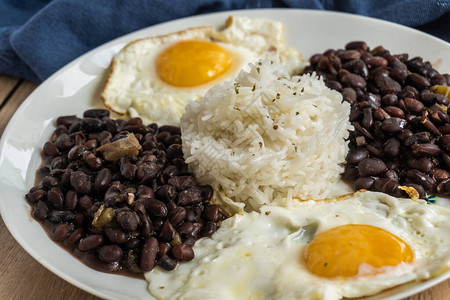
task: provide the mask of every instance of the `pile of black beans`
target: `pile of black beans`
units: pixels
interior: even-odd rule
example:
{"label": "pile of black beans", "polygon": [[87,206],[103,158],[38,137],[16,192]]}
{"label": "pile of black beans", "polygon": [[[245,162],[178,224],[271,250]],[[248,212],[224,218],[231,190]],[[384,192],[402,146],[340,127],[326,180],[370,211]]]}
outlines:
{"label": "pile of black beans", "polygon": [[[193,260],[194,254],[192,247],[198,238],[212,235],[224,216],[216,205],[209,204],[213,193],[212,187],[199,185],[189,172],[183,158],[180,128],[172,126],[143,125],[141,118],[133,118],[127,121],[110,119],[108,110],[94,109],[83,112],[83,118],[65,116],[57,118],[57,127],[50,139],[43,147],[44,164],[37,172],[39,184],[31,188],[26,198],[33,208],[32,215],[43,223],[50,237],[72,251],[87,265],[100,271],[111,272],[122,270],[138,273],[150,271],[156,264],[167,270],[173,270],[179,262]],[[125,152],[115,160],[106,160],[98,149],[103,145],[110,145],[116,141],[129,138],[132,134],[138,142],[141,149],[130,154]]]}
{"label": "pile of black beans", "polygon": [[355,41],[347,44],[344,49],[330,49],[321,54],[315,54],[310,59],[310,65],[305,69],[305,73],[315,72],[322,77],[329,88],[339,91],[351,106],[350,120],[355,129],[349,136],[349,150],[345,172],[342,177],[357,189],[365,189],[387,193],[396,196],[407,196],[398,186],[409,186],[415,188],[423,199],[429,192],[450,195],[450,117],[447,108],[450,102],[446,96],[430,91],[431,86],[450,86],[450,75],[440,73],[420,57],[409,58],[408,54],[395,55],[381,46],[371,50],[364,41]]}

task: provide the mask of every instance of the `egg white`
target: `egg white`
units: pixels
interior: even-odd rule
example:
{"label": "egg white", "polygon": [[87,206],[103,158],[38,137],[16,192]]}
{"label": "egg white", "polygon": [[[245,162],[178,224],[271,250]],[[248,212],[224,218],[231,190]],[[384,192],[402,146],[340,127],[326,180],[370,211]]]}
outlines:
{"label": "egg white", "polygon": [[[209,88],[225,80],[229,80],[242,69],[261,58],[268,57],[279,60],[287,65],[292,73],[297,73],[302,69],[305,63],[300,52],[287,47],[282,40],[283,27],[281,23],[260,19],[252,19],[244,17],[230,17],[227,21],[227,27],[222,31],[217,31],[213,26],[207,26],[192,28],[162,36],[145,38],[131,42],[125,47],[113,58],[109,75],[102,92],[101,97],[107,107],[116,112],[122,114],[129,113],[131,117],[141,117],[145,123],[156,122],[160,124],[179,125],[179,120],[183,112],[188,100],[197,100],[206,93]],[[183,88],[173,86],[160,79],[155,68],[155,59],[164,49],[182,40],[200,40],[214,42],[228,51],[232,57],[232,65],[224,74],[209,82],[195,87]]]}
{"label": "egg white", "polygon": [[[166,272],[158,267],[144,275],[148,281],[150,293],[158,299],[339,299],[343,297],[357,297],[375,294],[385,289],[413,280],[421,280],[440,275],[450,269],[450,221],[450,208],[426,204],[426,202],[407,199],[398,199],[381,193],[369,192],[360,192],[342,198],[323,201],[309,201],[298,203],[291,209],[274,206],[263,206],[260,213],[238,214],[224,221],[218,231],[210,238],[205,238],[197,242],[194,247],[196,257],[192,262],[180,264],[173,272]],[[349,278],[322,278],[308,271],[303,260],[303,255],[308,242],[320,232],[345,224],[365,224],[380,227],[400,237],[414,250],[414,263],[385,268],[383,273],[372,276],[357,276]]]}

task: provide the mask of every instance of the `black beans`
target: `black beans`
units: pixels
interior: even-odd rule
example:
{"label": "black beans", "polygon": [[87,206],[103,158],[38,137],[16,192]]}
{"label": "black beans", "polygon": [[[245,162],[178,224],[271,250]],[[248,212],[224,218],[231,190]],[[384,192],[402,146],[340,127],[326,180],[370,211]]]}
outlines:
{"label": "black beans", "polygon": [[117,245],[104,245],[106,246],[101,246],[98,250],[98,254],[100,259],[106,262],[115,262],[119,261],[122,257],[123,255],[123,251],[121,247]]}
{"label": "black beans", "polygon": [[361,161],[358,165],[358,170],[360,175],[363,176],[376,176],[381,174],[387,170],[387,168],[385,164],[382,160],[378,159],[370,158],[365,158],[365,159]]}
{"label": "black beans", "polygon": [[[419,57],[409,58],[407,54],[393,55],[386,49],[381,46],[371,49],[363,41],[349,42],[344,49],[330,49],[321,54],[316,54],[310,58],[311,65],[304,71],[308,73],[316,72],[324,78],[325,83],[342,93],[343,99],[351,105],[350,120],[355,129],[350,135],[346,169],[343,175],[356,189],[367,189],[384,192],[396,196],[408,196],[397,188],[401,185],[414,187],[422,198],[428,194],[436,192],[450,195],[450,114],[446,107],[450,104],[449,97],[432,92],[431,85],[449,85],[446,74],[439,74],[430,64]],[[332,53],[340,59],[341,65],[331,62]],[[191,217],[188,210],[187,220]]]}
{"label": "black beans", "polygon": [[194,257],[194,253],[193,248],[188,245],[184,244],[181,244],[174,246],[172,249],[173,256],[180,261],[189,261],[193,259]]}
{"label": "black beans", "polygon": [[[56,119],[58,126],[43,147],[44,165],[37,173],[41,180],[38,185],[30,189],[25,198],[33,208],[32,215],[46,227],[51,238],[69,249],[87,265],[102,272],[113,272],[123,269],[136,273],[150,271],[156,264],[167,270],[173,270],[179,262],[191,260],[194,256],[192,247],[198,238],[211,235],[225,216],[216,206],[209,203],[213,195],[213,187],[199,185],[188,169],[183,157],[181,145],[181,130],[177,127],[152,124],[145,126],[140,118],[133,118],[128,121],[110,119],[108,109],[93,109],[85,112],[82,118],[67,116]],[[135,153],[113,156],[114,160],[105,160],[101,151],[97,151],[97,147],[130,137],[131,131],[142,148]],[[340,65],[338,58],[334,56],[336,67]]]}
{"label": "black beans", "polygon": [[142,247],[141,254],[140,267],[143,272],[146,272],[152,270],[155,264],[156,260],[156,256],[158,252],[159,248],[158,245],[158,241],[156,238],[152,237],[146,241]]}
{"label": "black beans", "polygon": [[406,127],[407,121],[403,119],[395,117],[393,117],[384,120],[381,125],[381,129],[386,132],[392,134],[398,133],[400,132]]}
{"label": "black beans", "polygon": [[89,235],[84,238],[80,240],[78,247],[79,250],[84,252],[87,251],[93,250],[97,248],[104,243],[104,239],[103,235],[97,234],[92,234],[94,235]]}
{"label": "black beans", "polygon": [[76,191],[81,194],[86,194],[90,192],[91,188],[91,180],[89,176],[83,172],[81,171],[76,171],[71,174],[70,179],[70,183],[71,185],[75,190]]}

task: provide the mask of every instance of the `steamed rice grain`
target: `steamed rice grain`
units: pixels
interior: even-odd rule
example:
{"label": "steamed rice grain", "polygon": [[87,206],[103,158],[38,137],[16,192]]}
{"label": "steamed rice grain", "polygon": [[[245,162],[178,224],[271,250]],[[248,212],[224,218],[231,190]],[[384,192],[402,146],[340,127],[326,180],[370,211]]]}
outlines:
{"label": "steamed rice grain", "polygon": [[305,199],[327,197],[327,188],[338,181],[348,149],[346,139],[351,128],[348,118],[350,107],[347,102],[342,102],[342,95],[326,87],[322,80],[314,75],[290,76],[285,67],[268,60],[264,60],[251,65],[250,72],[242,71],[234,81],[226,82],[211,89],[197,102],[191,101],[186,108],[186,112],[181,119],[181,127],[183,139],[183,151],[190,170],[202,184],[211,184],[216,191],[214,200],[229,214],[242,210],[251,211],[279,199],[286,199],[288,205],[293,196]]}

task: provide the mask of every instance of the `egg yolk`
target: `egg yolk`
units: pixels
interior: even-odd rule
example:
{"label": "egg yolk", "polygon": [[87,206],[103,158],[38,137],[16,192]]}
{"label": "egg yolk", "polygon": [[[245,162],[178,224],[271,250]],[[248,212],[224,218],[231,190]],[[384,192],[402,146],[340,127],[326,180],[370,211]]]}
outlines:
{"label": "egg yolk", "polygon": [[170,46],[161,52],[156,59],[156,70],[159,77],[167,83],[177,87],[191,87],[203,84],[213,80],[227,71],[230,67],[232,59],[230,54],[225,49],[218,45],[209,41],[193,40],[184,40],[176,43]]}
{"label": "egg yolk", "polygon": [[317,235],[308,246],[305,253],[305,261],[308,269],[313,273],[319,276],[328,278],[337,277],[350,277],[358,275],[361,265],[366,264],[372,266],[369,272],[364,272],[363,276],[376,274],[383,272],[380,268],[390,266],[395,266],[401,263],[410,263],[413,259],[413,250],[402,239],[383,229],[374,226],[366,225],[358,225],[352,224],[332,228]]}

